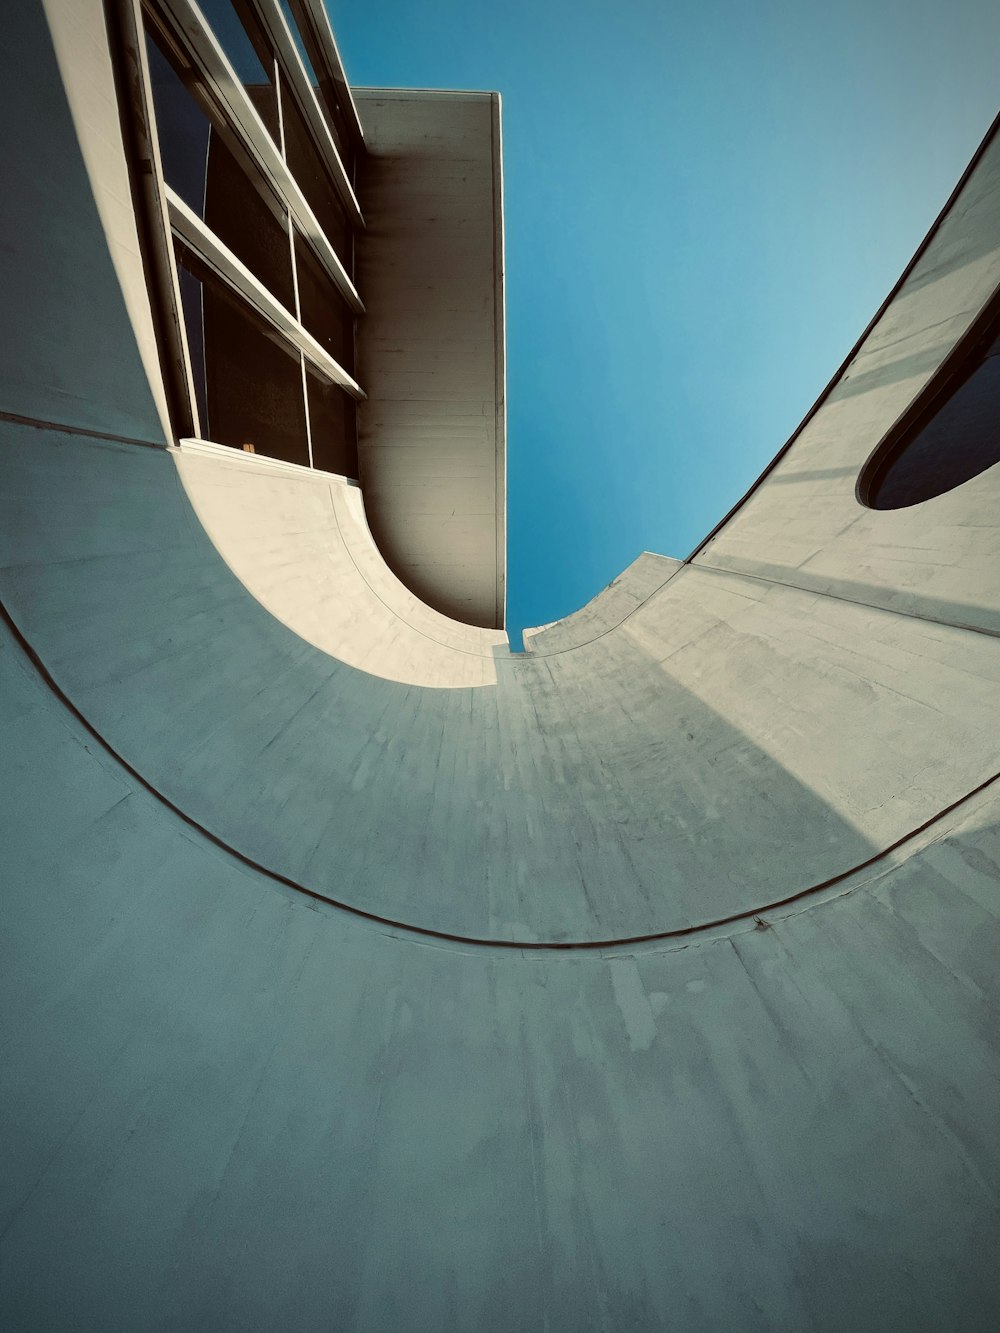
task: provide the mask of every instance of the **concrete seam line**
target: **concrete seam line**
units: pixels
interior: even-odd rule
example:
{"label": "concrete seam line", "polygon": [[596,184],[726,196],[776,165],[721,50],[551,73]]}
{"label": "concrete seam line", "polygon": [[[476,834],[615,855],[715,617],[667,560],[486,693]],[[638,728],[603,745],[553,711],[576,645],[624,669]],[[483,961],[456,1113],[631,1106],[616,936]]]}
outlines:
{"label": "concrete seam line", "polygon": [[110,757],[150,795],[215,846],[264,877],[354,917],[408,935],[479,948],[539,952],[596,952],[709,935],[715,930],[741,922],[768,925],[760,918],[792,904],[800,902],[835,886],[883,860],[949,814],[1000,780],[999,770],[876,853],[844,871],[775,901],[696,924],[667,930],[601,940],[529,941],[463,935],[393,919],[314,890],[263,864],[239,850],[213,832],[171,800],[115,749],[66,694],[20,629],[5,603],[0,602],[0,616],[24,654],[48,688]]}
{"label": "concrete seam line", "polygon": [[949,620],[898,607],[886,606],[827,590],[814,588],[741,570],[729,570],[698,561],[688,567],[717,575],[738,577],[770,586],[783,588],[816,597],[822,597],[852,606],[860,607],[908,619],[994,638],[1000,637],[1000,631],[983,626],[977,626]]}
{"label": "concrete seam line", "polygon": [[87,428],[59,422],[25,416],[0,410],[0,421],[5,421],[13,424],[41,430],[49,430],[85,438],[132,445],[166,451],[169,446],[166,441],[160,442],[111,433],[94,428]]}

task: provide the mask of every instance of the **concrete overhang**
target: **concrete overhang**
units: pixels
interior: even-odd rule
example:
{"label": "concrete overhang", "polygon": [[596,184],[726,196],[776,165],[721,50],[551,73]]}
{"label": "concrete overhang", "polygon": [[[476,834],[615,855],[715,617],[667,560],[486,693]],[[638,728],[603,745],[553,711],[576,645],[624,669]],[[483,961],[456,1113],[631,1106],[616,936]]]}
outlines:
{"label": "concrete overhang", "polygon": [[367,229],[356,238],[356,270],[368,311],[358,324],[358,369],[368,397],[359,409],[359,461],[366,511],[372,534],[390,568],[416,595],[439,612],[472,625],[502,629],[505,615],[506,446],[501,121],[499,93],[355,88],[354,92],[368,150],[357,187]]}

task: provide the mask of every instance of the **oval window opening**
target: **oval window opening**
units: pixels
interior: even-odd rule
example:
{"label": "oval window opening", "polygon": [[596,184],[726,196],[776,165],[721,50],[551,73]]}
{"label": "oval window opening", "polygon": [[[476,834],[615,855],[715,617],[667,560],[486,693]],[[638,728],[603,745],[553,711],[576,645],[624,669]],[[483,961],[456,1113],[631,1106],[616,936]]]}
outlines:
{"label": "oval window opening", "polygon": [[880,510],[894,510],[914,505],[950,491],[1000,462],[1000,321],[995,303],[991,303],[988,316],[978,320],[936,379],[876,449],[858,477],[857,497],[864,506]]}

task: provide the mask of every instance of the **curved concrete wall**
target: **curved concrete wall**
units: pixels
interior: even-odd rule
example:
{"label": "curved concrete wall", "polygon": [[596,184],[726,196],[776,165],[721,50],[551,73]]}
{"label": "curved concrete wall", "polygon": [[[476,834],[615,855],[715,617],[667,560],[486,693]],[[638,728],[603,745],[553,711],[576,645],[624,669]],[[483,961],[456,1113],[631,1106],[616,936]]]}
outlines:
{"label": "curved concrete wall", "polygon": [[[484,1329],[992,1329],[997,1325],[997,860],[996,469],[915,510],[873,514],[847,500],[855,469],[930,371],[874,373],[894,327],[940,351],[991,294],[1000,230],[994,211],[1000,151],[993,145],[866,344],[849,372],[755,495],[690,563],[645,556],[579,615],[535,634],[528,655],[423,607],[387,572],[368,534],[359,492],[333,479],[210,451],[168,449],[70,116],[51,96],[58,70],[39,14],[25,6],[22,123],[52,147],[74,223],[42,187],[26,194],[6,269],[70,245],[71,301],[41,272],[20,309],[45,331],[14,350],[0,386],[0,594],[7,612],[0,661],[7,792],[3,810],[5,948],[0,1323],[14,1329]],[[115,383],[90,354],[96,309]],[[41,341],[64,347],[62,362],[31,361]]]}

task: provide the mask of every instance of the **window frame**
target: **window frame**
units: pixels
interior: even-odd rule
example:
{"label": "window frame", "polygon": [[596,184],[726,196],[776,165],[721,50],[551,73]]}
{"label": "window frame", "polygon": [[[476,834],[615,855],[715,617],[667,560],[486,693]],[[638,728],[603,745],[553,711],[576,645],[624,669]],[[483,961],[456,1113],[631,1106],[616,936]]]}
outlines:
{"label": "window frame", "polygon": [[881,438],[859,471],[854,495],[861,507],[878,512],[891,512],[911,508],[948,493],[985,472],[988,468],[923,500],[892,508],[879,506],[877,502],[879,491],[887,475],[919,435],[986,360],[981,353],[1000,336],[1000,286],[998,286],[927,383]]}

